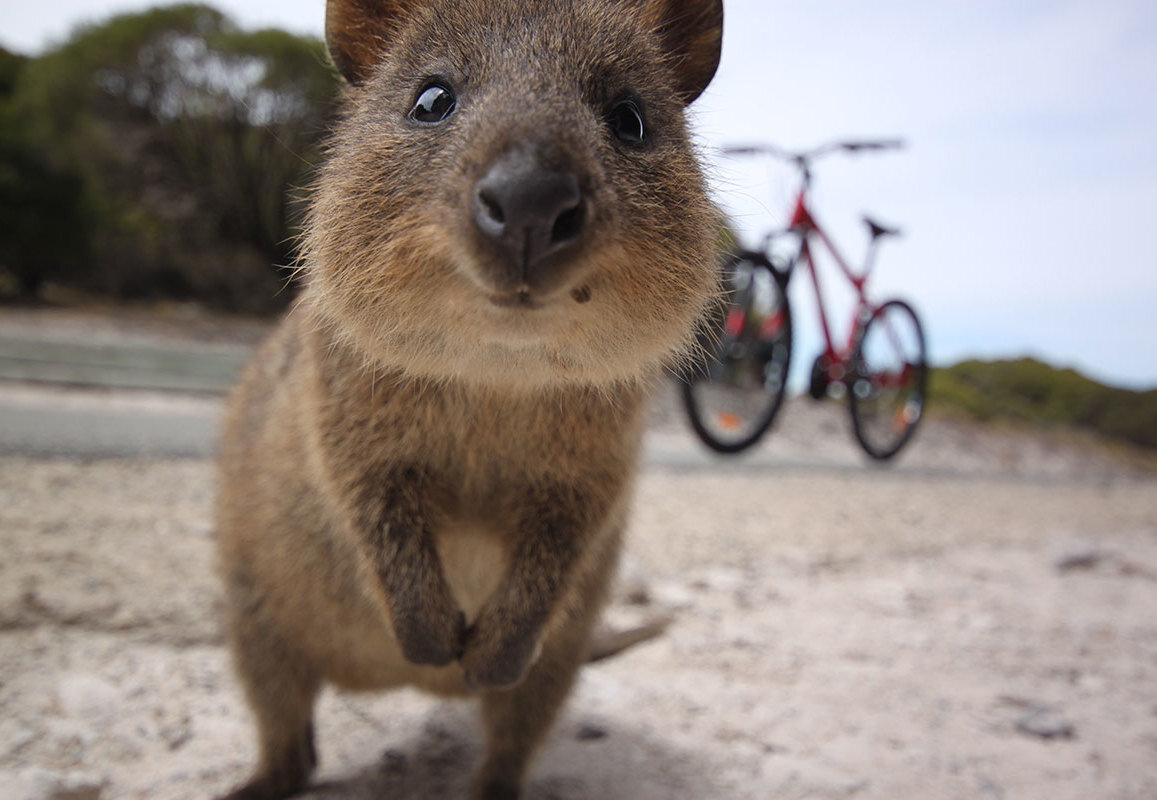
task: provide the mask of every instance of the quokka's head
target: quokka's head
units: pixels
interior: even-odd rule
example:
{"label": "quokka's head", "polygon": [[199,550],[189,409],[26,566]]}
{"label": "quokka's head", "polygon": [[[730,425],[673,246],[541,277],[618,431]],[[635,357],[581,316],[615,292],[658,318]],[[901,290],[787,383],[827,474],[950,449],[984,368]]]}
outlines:
{"label": "quokka's head", "polygon": [[716,217],[685,124],[685,108],[709,84],[718,63],[723,26],[720,0],[328,0],[326,28],[330,55],[348,83],[345,108],[317,186],[306,232],[305,260],[313,303],[373,361],[423,375],[528,387],[572,381],[602,385],[646,374],[681,351],[716,282]]}

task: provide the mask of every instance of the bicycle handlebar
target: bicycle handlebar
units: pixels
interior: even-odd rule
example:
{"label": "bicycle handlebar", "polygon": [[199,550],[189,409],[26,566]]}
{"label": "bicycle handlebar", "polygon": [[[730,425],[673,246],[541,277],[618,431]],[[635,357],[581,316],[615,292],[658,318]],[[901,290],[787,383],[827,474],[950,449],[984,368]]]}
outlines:
{"label": "bicycle handlebar", "polygon": [[853,153],[865,151],[878,151],[904,148],[904,142],[899,139],[879,140],[841,141],[827,143],[807,151],[791,151],[769,144],[760,144],[722,147],[721,152],[726,155],[744,156],[761,155],[768,155],[795,163],[805,167],[811,161],[823,155],[838,151]]}
{"label": "bicycle handlebar", "polygon": [[866,141],[854,142],[844,142],[837,145],[842,149],[850,152],[854,152],[862,150],[878,150],[901,149],[905,146],[903,140],[897,139],[889,140]]}

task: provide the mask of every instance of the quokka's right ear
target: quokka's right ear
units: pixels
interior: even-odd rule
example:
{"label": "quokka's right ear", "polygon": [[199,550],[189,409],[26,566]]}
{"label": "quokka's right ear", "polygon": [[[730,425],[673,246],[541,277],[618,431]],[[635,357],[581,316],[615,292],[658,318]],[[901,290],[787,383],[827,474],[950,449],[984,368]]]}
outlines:
{"label": "quokka's right ear", "polygon": [[688,104],[697,98],[711,81],[719,64],[723,31],[723,0],[641,0],[643,13],[653,29],[660,37],[677,82],[676,88],[684,104]]}
{"label": "quokka's right ear", "polygon": [[325,28],[326,43],[331,59],[342,75],[352,84],[359,84],[366,80],[397,33],[401,19],[408,15],[423,0],[327,0]]}

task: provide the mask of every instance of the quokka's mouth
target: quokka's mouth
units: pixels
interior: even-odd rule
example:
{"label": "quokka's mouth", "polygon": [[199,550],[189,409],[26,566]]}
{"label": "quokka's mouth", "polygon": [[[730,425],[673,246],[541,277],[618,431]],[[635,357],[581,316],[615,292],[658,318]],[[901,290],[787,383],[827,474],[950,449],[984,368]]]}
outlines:
{"label": "quokka's mouth", "polygon": [[510,292],[497,293],[489,295],[490,301],[495,305],[502,308],[535,310],[543,307],[543,301],[541,296],[537,296],[529,287],[524,286]]}
{"label": "quokka's mouth", "polygon": [[501,308],[535,310],[557,304],[567,298],[577,304],[585,304],[592,299],[592,291],[588,285],[584,284],[568,288],[562,287],[549,291],[536,290],[525,284],[511,291],[487,293],[487,297],[493,305]]}

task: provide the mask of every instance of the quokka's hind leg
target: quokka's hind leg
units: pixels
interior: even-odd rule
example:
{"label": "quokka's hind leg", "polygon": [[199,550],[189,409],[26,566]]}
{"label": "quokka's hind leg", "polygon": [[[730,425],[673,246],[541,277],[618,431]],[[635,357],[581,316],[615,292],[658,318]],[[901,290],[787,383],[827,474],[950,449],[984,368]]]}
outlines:
{"label": "quokka's hind leg", "polygon": [[521,683],[509,690],[486,692],[482,697],[482,719],[487,741],[487,756],[474,782],[472,797],[476,800],[514,800],[518,798],[529,761],[552,724],[569,693],[580,665],[585,661],[586,631],[567,632],[545,643],[542,654]]}
{"label": "quokka's hind leg", "polygon": [[242,621],[235,622],[233,634],[235,667],[242,684],[256,723],[260,756],[258,767],[248,782],[225,796],[222,800],[281,800],[303,789],[317,764],[312,717],[314,704],[321,685],[320,676],[298,652],[269,628]]}

